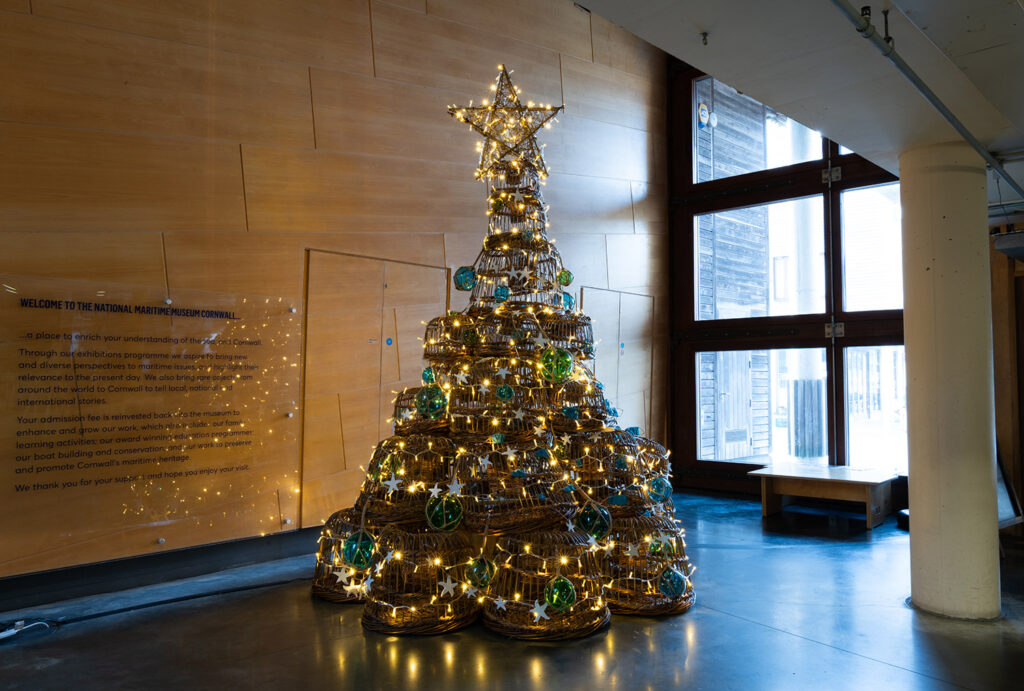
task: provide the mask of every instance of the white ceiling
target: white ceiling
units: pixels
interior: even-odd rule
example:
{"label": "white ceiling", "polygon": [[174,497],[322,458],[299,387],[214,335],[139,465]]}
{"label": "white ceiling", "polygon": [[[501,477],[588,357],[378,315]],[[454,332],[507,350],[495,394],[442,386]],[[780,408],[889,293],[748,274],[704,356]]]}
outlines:
{"label": "white ceiling", "polygon": [[[686,62],[770,106],[896,173],[900,151],[959,138],[955,131],[877,49],[859,35],[848,19],[827,0],[627,0],[584,0],[580,4]],[[897,51],[984,145],[997,154],[1024,149],[1024,0],[897,0],[873,5],[873,23],[882,30],[882,8],[890,7],[889,24]],[[990,173],[990,201],[1016,197],[1004,182],[998,189]],[[1006,165],[1019,183],[1024,184],[1024,160]],[[865,0],[853,0],[858,9]]]}

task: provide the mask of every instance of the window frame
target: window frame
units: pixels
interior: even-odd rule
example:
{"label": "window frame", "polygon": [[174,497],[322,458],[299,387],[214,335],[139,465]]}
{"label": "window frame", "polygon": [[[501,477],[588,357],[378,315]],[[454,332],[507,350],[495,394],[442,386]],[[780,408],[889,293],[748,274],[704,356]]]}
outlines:
{"label": "window frame", "polygon": [[[698,459],[696,353],[712,351],[813,347],[826,349],[828,432],[827,449],[830,466],[847,464],[844,347],[903,344],[903,310],[846,312],[842,304],[843,289],[840,194],[846,190],[898,182],[897,177],[856,154],[839,154],[839,144],[823,137],[821,159],[694,184],[694,82],[709,75],[673,59],[668,73],[669,221],[671,365],[668,410],[674,474],[679,486],[754,492],[758,482],[745,474],[764,466],[764,462],[703,460]],[[694,218],[698,215],[813,196],[824,197],[825,313],[697,321],[695,310]],[[824,325],[833,321],[845,324],[844,338],[826,338]],[[828,170],[840,165],[842,179],[832,182]]]}

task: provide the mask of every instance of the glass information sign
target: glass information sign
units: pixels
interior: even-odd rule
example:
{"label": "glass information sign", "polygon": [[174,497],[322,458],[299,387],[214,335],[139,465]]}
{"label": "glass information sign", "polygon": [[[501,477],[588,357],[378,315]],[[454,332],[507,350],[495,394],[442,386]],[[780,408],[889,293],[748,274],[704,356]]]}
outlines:
{"label": "glass information sign", "polygon": [[0,419],[0,444],[4,450],[0,476],[0,577],[282,531],[298,525],[300,466],[299,430],[301,306],[284,299],[197,291],[175,291],[170,298],[161,288],[0,275],[0,376],[5,394]]}

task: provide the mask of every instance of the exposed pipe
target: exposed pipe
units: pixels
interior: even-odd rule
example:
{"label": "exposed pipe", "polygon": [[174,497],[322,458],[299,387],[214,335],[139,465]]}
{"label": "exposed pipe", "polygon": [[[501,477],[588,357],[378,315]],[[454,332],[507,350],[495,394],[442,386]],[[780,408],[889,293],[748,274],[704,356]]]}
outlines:
{"label": "exposed pipe", "polygon": [[853,24],[858,32],[872,43],[911,83],[921,94],[946,120],[982,157],[988,165],[1024,200],[1024,188],[1008,174],[1000,162],[959,120],[952,112],[901,57],[895,50],[893,42],[879,35],[869,19],[870,11],[865,16],[846,0],[830,0]]}

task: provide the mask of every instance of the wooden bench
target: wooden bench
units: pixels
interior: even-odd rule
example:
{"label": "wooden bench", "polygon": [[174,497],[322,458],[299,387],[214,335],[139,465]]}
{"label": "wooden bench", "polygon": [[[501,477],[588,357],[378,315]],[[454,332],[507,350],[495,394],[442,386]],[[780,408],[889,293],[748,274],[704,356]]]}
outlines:
{"label": "wooden bench", "polygon": [[894,472],[881,470],[857,469],[844,466],[829,466],[794,463],[775,463],[762,469],[751,471],[749,475],[760,477],[762,490],[762,515],[767,516],[777,513],[795,496],[861,502],[865,503],[865,513],[868,531],[880,524],[891,511],[891,482],[897,477]]}

